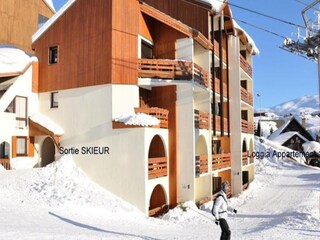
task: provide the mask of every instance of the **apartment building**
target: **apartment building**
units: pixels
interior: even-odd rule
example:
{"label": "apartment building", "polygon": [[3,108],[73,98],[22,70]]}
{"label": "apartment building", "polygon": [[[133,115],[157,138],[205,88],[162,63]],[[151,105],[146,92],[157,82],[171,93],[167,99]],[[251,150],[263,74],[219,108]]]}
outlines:
{"label": "apartment building", "polygon": [[0,105],[0,119],[1,123],[0,130],[0,163],[7,169],[18,167],[22,165],[32,167],[38,162],[34,155],[34,138],[29,135],[29,122],[28,118],[37,111],[38,105],[38,96],[32,87],[32,81],[37,82],[38,70],[38,66],[37,59],[32,56],[31,42],[33,33],[47,20],[55,13],[51,0],[9,0],[0,2]]}
{"label": "apartment building", "polygon": [[249,153],[253,151],[252,56],[258,52],[253,41],[233,20],[229,6],[224,3],[189,0],[162,1],[112,0],[71,0],[33,35],[32,47],[39,61],[39,78],[32,83],[38,93],[40,114],[61,127],[60,134],[51,130],[42,122],[36,121],[31,128],[38,153],[39,164],[44,165],[63,154],[70,153],[77,164],[97,183],[136,206],[147,215],[158,215],[182,202],[191,200],[200,204],[211,199],[217,191],[222,180],[229,180],[232,186],[231,195],[239,194],[254,177],[254,165]]}

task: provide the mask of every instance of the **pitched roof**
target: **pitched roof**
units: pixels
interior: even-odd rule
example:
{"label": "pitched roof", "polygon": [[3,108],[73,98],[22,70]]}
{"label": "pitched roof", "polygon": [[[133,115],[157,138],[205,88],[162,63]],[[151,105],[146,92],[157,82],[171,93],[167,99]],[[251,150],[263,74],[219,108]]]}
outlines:
{"label": "pitched roof", "polygon": [[53,11],[51,12],[56,12],[53,4],[53,0],[43,0],[48,7]]}
{"label": "pitched roof", "polygon": [[[276,142],[280,144],[283,144],[284,143],[291,138],[296,135],[300,137],[300,138],[306,142],[310,141],[309,140],[302,136],[299,132],[290,131],[279,135],[278,136],[273,138],[272,141]],[[270,138],[269,140],[271,140]]]}

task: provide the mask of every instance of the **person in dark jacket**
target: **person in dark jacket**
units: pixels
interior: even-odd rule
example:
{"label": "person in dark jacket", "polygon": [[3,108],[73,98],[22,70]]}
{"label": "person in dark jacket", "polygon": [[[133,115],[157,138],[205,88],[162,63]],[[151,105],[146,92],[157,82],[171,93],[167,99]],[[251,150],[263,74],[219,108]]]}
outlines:
{"label": "person in dark jacket", "polygon": [[215,198],[213,209],[213,213],[215,217],[215,224],[220,225],[221,231],[221,235],[220,240],[230,240],[231,236],[231,231],[227,222],[228,212],[238,213],[237,212],[237,210],[232,208],[228,206],[227,195],[226,195],[230,188],[229,183],[228,181],[224,181],[221,186],[221,190],[217,195],[216,200]]}

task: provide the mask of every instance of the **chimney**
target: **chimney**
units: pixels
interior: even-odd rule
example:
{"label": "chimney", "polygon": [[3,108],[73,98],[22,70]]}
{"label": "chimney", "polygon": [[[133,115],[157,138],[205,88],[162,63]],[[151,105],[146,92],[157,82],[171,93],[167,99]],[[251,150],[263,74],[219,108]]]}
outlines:
{"label": "chimney", "polygon": [[302,122],[301,123],[304,129],[305,127],[306,129],[306,118],[304,117],[302,117]]}

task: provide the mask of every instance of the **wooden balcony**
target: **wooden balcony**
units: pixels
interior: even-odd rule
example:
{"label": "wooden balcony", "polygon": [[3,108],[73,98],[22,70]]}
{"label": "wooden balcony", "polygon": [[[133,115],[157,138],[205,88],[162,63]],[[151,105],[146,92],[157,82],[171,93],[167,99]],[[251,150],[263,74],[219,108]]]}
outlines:
{"label": "wooden balcony", "polygon": [[156,158],[149,158],[148,161],[148,178],[151,179],[168,176],[167,175],[167,158],[165,157],[160,157]]}
{"label": "wooden balcony", "polygon": [[251,122],[245,121],[247,120],[242,119],[241,122],[242,132],[244,133],[253,134],[254,132],[254,124]]}
{"label": "wooden balcony", "polygon": [[195,170],[196,176],[200,176],[198,175],[206,173],[208,172],[208,156],[206,155],[197,155],[199,156],[195,156],[195,167],[196,165]]}
{"label": "wooden balcony", "polygon": [[[221,123],[222,117],[217,115],[215,117],[216,131],[221,131]],[[227,132],[228,126],[228,120],[227,118],[223,118],[225,131],[223,132]],[[212,120],[214,119],[213,116],[214,117],[212,113]]]}
{"label": "wooden balcony", "polygon": [[195,128],[198,129],[205,129],[209,130],[209,113],[205,112],[201,112],[201,111],[195,109],[194,111],[195,121]]}
{"label": "wooden balcony", "polygon": [[6,170],[10,170],[11,169],[10,164],[10,159],[0,159],[0,163]]}
{"label": "wooden balcony", "polygon": [[249,161],[248,154],[247,152],[246,152],[242,152],[242,165],[244,166],[248,165],[248,159]]}
{"label": "wooden balcony", "polygon": [[168,118],[169,110],[160,108],[135,108],[135,113],[142,113],[155,117],[160,120],[160,125],[159,123],[160,128],[168,128]]}
{"label": "wooden balcony", "polygon": [[217,170],[225,168],[231,167],[231,153],[225,153],[221,154],[216,154],[212,155],[212,170]]}
{"label": "wooden balcony", "polygon": [[196,64],[189,61],[168,60],[158,59],[138,59],[138,77],[143,78],[171,79],[172,80],[193,80],[198,83],[208,88],[208,72],[204,69]]}
{"label": "wooden balcony", "polygon": [[245,58],[240,55],[240,66],[252,79],[252,69],[251,65],[247,62]]}
{"label": "wooden balcony", "polygon": [[[214,52],[217,57],[219,57],[219,45],[218,41],[214,40]],[[224,63],[228,62],[226,60],[227,57],[225,56],[227,56],[226,51],[223,47],[222,50],[222,59]]]}
{"label": "wooden balcony", "polygon": [[[214,81],[215,87],[215,93],[220,94],[221,94],[220,85],[220,80],[217,78],[215,78],[215,83]],[[226,97],[227,97],[227,84],[225,83],[223,83],[223,96]],[[213,91],[213,86],[212,77],[211,79],[211,85]]]}
{"label": "wooden balcony", "polygon": [[252,106],[253,106],[253,95],[245,89],[242,86],[241,88],[241,100],[242,100]]}

